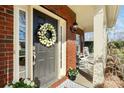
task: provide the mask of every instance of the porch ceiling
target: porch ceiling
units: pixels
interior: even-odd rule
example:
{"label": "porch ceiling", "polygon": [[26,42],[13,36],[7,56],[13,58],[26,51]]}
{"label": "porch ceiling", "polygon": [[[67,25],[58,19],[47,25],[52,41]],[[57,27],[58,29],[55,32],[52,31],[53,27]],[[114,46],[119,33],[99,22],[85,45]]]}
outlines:
{"label": "porch ceiling", "polygon": [[[99,6],[93,5],[69,5],[68,7],[72,9],[76,14],[78,26],[86,32],[92,32],[93,30],[93,18],[95,14],[95,9]],[[112,27],[115,23],[117,18],[118,6],[116,5],[112,5],[108,6],[105,6],[106,12],[107,23],[107,27]]]}

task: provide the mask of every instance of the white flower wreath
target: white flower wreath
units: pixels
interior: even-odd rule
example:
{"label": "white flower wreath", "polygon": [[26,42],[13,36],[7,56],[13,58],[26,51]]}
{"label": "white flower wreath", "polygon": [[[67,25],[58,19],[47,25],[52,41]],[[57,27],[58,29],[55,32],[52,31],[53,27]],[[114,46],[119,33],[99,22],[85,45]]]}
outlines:
{"label": "white flower wreath", "polygon": [[44,46],[49,47],[55,44],[56,40],[56,32],[54,26],[48,23],[46,23],[42,25],[41,24],[39,30],[37,34],[38,34],[39,42],[44,45]]}

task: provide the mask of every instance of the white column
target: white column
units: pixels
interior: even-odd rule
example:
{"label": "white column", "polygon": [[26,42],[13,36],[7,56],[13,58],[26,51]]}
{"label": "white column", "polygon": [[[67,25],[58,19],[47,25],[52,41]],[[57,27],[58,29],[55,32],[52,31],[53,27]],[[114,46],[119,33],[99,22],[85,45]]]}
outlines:
{"label": "white column", "polygon": [[[93,85],[95,86],[102,83],[104,80],[104,68],[105,64],[104,64],[106,61],[106,42],[107,44],[106,40],[107,41],[106,37],[107,38],[106,34],[105,19],[105,12],[104,7],[99,7],[96,11],[96,13],[94,17],[94,61],[95,59],[94,65],[93,80]],[[100,58],[102,59],[99,59]]]}
{"label": "white column", "polygon": [[97,59],[98,57],[102,57],[103,53],[103,46],[104,42],[103,44],[104,40],[104,36],[103,31],[104,33],[104,19],[103,15],[104,17],[103,9],[99,10],[98,12],[94,17],[94,59]]}

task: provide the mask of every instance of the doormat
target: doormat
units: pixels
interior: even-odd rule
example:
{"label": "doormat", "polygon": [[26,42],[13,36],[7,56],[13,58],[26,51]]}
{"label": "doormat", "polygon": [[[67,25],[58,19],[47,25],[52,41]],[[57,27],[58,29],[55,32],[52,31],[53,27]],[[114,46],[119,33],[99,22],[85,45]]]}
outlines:
{"label": "doormat", "polygon": [[86,88],[86,87],[73,82],[74,81],[72,81],[68,79],[65,81],[56,88]]}

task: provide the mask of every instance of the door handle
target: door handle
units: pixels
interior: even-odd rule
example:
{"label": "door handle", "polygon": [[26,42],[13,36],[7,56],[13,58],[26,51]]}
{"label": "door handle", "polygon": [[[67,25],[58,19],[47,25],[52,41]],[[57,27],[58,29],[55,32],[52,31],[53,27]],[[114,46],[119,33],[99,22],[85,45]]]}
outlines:
{"label": "door handle", "polygon": [[36,63],[36,57],[35,46],[33,46],[33,65],[37,64]]}

